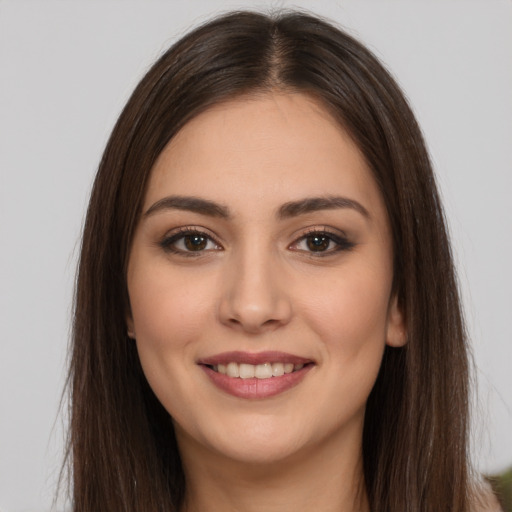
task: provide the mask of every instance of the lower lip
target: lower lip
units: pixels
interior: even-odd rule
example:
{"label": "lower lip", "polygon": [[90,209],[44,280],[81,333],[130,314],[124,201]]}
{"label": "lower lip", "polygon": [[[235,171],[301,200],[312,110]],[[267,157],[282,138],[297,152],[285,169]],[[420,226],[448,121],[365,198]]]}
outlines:
{"label": "lower lip", "polygon": [[229,377],[226,375],[216,372],[208,366],[200,365],[210,379],[218,388],[227,393],[236,397],[248,399],[262,399],[272,397],[292,388],[299,384],[314,365],[308,364],[301,369],[278,377],[273,377],[265,379],[252,378],[246,379]]}

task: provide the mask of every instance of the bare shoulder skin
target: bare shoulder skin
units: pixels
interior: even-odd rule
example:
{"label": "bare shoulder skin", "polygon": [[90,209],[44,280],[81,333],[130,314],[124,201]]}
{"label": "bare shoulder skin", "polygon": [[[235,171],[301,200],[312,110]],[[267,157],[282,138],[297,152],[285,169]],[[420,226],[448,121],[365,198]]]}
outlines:
{"label": "bare shoulder skin", "polygon": [[486,481],[485,483],[481,483],[475,491],[475,494],[471,511],[474,512],[504,512],[499,502],[490,485]]}

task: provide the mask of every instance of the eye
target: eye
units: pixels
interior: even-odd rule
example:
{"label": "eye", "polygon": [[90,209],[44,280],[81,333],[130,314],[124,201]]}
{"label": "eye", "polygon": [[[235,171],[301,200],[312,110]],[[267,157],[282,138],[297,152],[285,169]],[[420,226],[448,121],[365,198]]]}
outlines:
{"label": "eye", "polygon": [[172,233],[164,238],[160,243],[161,246],[165,251],[190,256],[199,254],[207,251],[220,250],[223,248],[209,235],[196,229],[185,228],[181,228],[178,232]]}
{"label": "eye", "polygon": [[308,233],[300,238],[289,247],[293,250],[301,251],[318,255],[324,255],[331,254],[336,252],[353,248],[355,244],[349,241],[346,237],[327,231],[314,230]]}

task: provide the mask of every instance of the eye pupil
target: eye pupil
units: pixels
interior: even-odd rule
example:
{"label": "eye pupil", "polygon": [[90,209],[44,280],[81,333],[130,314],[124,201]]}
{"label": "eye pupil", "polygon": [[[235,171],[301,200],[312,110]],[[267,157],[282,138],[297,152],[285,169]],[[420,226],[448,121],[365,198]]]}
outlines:
{"label": "eye pupil", "polygon": [[184,237],[184,242],[187,249],[191,251],[199,251],[205,249],[208,241],[207,238],[201,235],[197,234],[198,235],[188,235]]}
{"label": "eye pupil", "polygon": [[320,235],[312,235],[307,238],[307,245],[310,250],[318,252],[321,251],[325,251],[329,247],[330,239],[329,237]]}

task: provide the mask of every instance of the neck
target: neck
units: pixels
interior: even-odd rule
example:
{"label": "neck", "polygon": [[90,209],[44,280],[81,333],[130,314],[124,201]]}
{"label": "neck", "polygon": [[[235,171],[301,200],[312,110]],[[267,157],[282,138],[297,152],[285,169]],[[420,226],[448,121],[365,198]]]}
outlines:
{"label": "neck", "polygon": [[266,463],[252,463],[221,459],[218,454],[205,455],[204,451],[198,446],[195,454],[194,445],[187,441],[187,449],[182,455],[187,485],[185,504],[182,512],[233,512],[242,510],[246,512],[259,512],[263,509],[267,512],[309,512],[314,509],[324,512],[365,512],[369,510],[364,484],[361,449],[361,443],[353,443],[341,451],[338,440],[335,451],[330,440],[283,460]]}

